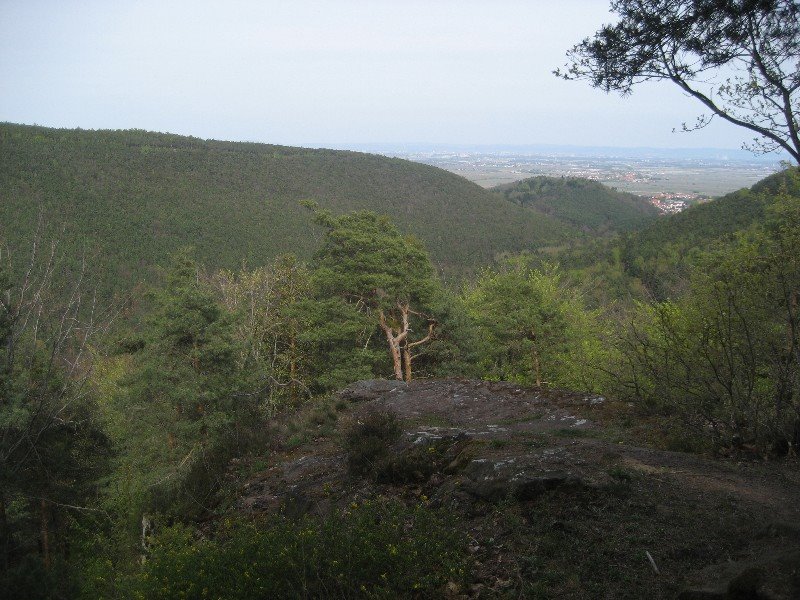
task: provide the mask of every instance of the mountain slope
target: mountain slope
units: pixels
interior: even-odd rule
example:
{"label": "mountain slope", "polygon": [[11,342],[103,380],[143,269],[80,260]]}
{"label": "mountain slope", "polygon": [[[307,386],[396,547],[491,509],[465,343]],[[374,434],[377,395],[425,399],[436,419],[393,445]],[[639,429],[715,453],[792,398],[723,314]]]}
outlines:
{"label": "mountain slope", "polygon": [[462,273],[490,261],[498,252],[517,251],[557,243],[571,232],[553,219],[511,205],[464,179],[437,168],[402,160],[346,151],[317,150],[261,144],[222,142],[140,131],[101,131],[63,130],[0,123],[0,236],[12,247],[26,248],[39,218],[56,232],[73,255],[86,249],[112,278],[140,279],[178,247],[188,244],[195,246],[199,258],[213,268],[263,263],[280,253],[293,252],[306,259],[316,247],[320,233],[298,201],[311,198],[335,213],[364,209],[386,214],[404,231],[422,238],[438,268],[450,273]]}
{"label": "mountain slope", "polygon": [[613,237],[597,237],[560,250],[555,257],[559,264],[581,281],[596,280],[604,284],[592,287],[595,305],[604,305],[614,299],[645,298],[663,299],[678,296],[685,290],[686,278],[700,253],[732,243],[737,235],[766,220],[769,206],[776,200],[776,196],[782,189],[795,196],[800,195],[800,180],[797,176],[797,169],[774,174],[753,185],[750,189],[741,189],[707,203],[692,206],[680,213],[661,217],[642,229]]}
{"label": "mountain slope", "polygon": [[628,247],[637,254],[647,253],[649,249],[655,250],[666,245],[672,245],[685,250],[696,247],[706,247],[713,242],[727,238],[757,222],[764,219],[766,207],[774,201],[777,194],[784,190],[793,195],[800,193],[800,180],[789,171],[785,170],[769,176],[753,185],[750,189],[741,189],[710,202],[692,206],[683,212],[660,219],[647,227],[629,236]]}
{"label": "mountain slope", "polygon": [[615,190],[597,182],[581,178],[569,177],[553,177],[540,176],[493,188],[495,192],[501,195],[507,200],[545,215],[554,217],[568,225],[590,233],[603,234],[636,229],[655,219],[659,213],[654,207],[639,196]]}
{"label": "mountain slope", "polygon": [[738,190],[711,202],[693,206],[680,213],[663,218],[643,229],[629,235],[622,242],[620,255],[626,272],[642,280],[658,299],[673,295],[675,283],[683,277],[697,252],[732,241],[737,234],[766,219],[767,209],[782,190],[794,195],[800,194],[800,184],[795,174],[785,170],[768,177],[755,184],[749,189]]}

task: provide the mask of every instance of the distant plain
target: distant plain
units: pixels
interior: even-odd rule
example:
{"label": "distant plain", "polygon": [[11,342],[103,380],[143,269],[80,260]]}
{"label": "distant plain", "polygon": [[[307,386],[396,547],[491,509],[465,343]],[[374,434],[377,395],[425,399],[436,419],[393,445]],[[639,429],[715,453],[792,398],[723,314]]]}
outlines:
{"label": "distant plain", "polygon": [[367,151],[423,163],[441,168],[461,176],[486,188],[514,182],[539,175],[581,177],[594,180],[626,192],[647,196],[662,193],[691,194],[703,197],[717,197],[751,185],[782,169],[780,156],[752,156],[741,151],[708,151],[692,156],[671,156],[668,151],[655,151],[651,154],[635,149],[577,149],[571,152],[534,152],[484,148],[405,148],[348,146],[348,149]]}

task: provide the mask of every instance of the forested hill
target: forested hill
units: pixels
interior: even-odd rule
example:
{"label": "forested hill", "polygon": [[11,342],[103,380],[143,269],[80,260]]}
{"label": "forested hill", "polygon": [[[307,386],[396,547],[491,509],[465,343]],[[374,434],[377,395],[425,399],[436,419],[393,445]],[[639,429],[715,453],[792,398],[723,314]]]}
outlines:
{"label": "forested hill", "polygon": [[645,228],[625,236],[620,242],[620,257],[627,273],[643,281],[650,291],[659,299],[673,295],[693,262],[695,254],[721,244],[732,242],[737,234],[766,219],[768,208],[782,192],[796,195],[800,192],[796,179],[790,176],[790,171],[781,171],[762,180],[751,187],[733,192],[711,202],[693,206],[683,212],[660,219]]}
{"label": "forested hill", "polygon": [[107,262],[101,268],[112,277],[138,280],[180,246],[194,245],[199,259],[211,267],[239,267],[245,259],[253,266],[290,251],[306,259],[316,246],[319,235],[308,212],[297,201],[310,198],[336,214],[363,208],[388,215],[403,231],[421,237],[438,268],[450,273],[463,272],[489,262],[496,254],[558,243],[569,233],[569,229],[551,218],[512,205],[469,181],[440,169],[403,160],[346,151],[318,150],[250,143],[220,142],[137,130],[119,131],[66,130],[0,123],[0,237],[11,246],[26,247],[39,219],[58,234],[67,250],[84,251]]}
{"label": "forested hill", "polygon": [[639,196],[615,190],[597,182],[581,178],[537,176],[517,182],[496,187],[494,191],[515,204],[532,209],[540,214],[551,216],[568,225],[590,233],[601,234],[633,230],[646,224],[658,216],[658,210]]}
{"label": "forested hill", "polygon": [[658,255],[664,255],[671,250],[675,253],[683,255],[691,250],[707,249],[712,244],[732,238],[736,233],[745,230],[752,224],[764,220],[767,207],[783,192],[795,196],[800,195],[800,187],[795,176],[790,176],[796,169],[780,171],[761,180],[748,189],[744,188],[728,194],[711,202],[693,206],[682,212],[659,220],[640,230],[627,236],[625,246],[632,261],[635,257],[654,258]]}

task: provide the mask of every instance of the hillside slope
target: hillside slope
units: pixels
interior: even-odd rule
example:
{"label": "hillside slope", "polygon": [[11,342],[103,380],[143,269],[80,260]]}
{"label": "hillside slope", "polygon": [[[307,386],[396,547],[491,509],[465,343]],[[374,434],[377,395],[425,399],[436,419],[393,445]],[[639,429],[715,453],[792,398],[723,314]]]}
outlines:
{"label": "hillside slope", "polygon": [[661,217],[643,228],[612,237],[598,237],[559,250],[554,259],[574,277],[582,281],[595,280],[602,281],[604,285],[591,287],[596,297],[591,302],[601,306],[613,300],[648,297],[661,300],[681,294],[685,287],[686,278],[700,253],[732,243],[738,234],[766,220],[769,206],[775,201],[779,191],[784,190],[795,196],[800,193],[800,180],[790,171],[783,171],[765,178],[748,189],[741,189],[710,202],[693,206],[680,213]]}
{"label": "hillside slope", "polygon": [[0,235],[11,247],[28,244],[40,216],[74,254],[86,249],[112,278],[140,279],[178,247],[188,244],[195,246],[199,259],[214,267],[237,267],[246,259],[251,264],[260,264],[281,253],[292,252],[304,258],[310,257],[320,235],[299,200],[312,199],[335,213],[364,209],[386,214],[404,231],[421,237],[441,271],[458,274],[490,261],[500,251],[518,251],[559,242],[570,230],[552,219],[511,205],[464,179],[440,169],[403,160],[346,151],[317,150],[259,144],[222,142],[140,131],[93,131],[56,129],[0,123]]}
{"label": "hillside slope", "polygon": [[774,201],[776,195],[783,191],[796,196],[800,191],[800,180],[789,171],[784,170],[769,176],[753,185],[750,189],[742,189],[728,194],[714,201],[693,206],[682,212],[660,219],[629,237],[628,246],[637,253],[671,244],[686,250],[695,247],[705,247],[717,240],[727,238],[757,222],[764,219],[766,207]]}
{"label": "hillside slope", "polygon": [[782,190],[794,195],[800,193],[797,180],[786,170],[765,178],[748,189],[738,190],[711,202],[693,206],[682,212],[659,220],[647,227],[628,235],[621,243],[621,259],[627,272],[643,281],[659,299],[671,295],[671,286],[683,277],[695,253],[733,240],[736,235],[756,223],[763,222],[766,217],[768,206],[774,202],[778,193]]}
{"label": "hillside slope", "polygon": [[581,178],[569,177],[553,177],[540,176],[497,187],[492,189],[507,200],[545,215],[551,216],[568,225],[594,234],[604,234],[635,229],[640,227],[655,219],[659,213],[653,206],[639,196],[615,190],[597,182]]}

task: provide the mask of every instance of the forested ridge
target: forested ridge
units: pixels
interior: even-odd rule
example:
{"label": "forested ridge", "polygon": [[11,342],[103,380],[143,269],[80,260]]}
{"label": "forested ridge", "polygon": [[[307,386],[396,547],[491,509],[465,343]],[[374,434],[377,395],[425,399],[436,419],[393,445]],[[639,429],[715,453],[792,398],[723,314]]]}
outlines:
{"label": "forested ridge", "polygon": [[494,191],[511,202],[557,219],[582,231],[596,235],[601,235],[641,228],[655,219],[659,214],[658,210],[642,197],[612,189],[598,182],[574,177],[554,177],[538,176],[517,182],[496,187]]}
{"label": "forested ridge", "polygon": [[307,259],[318,245],[321,232],[313,227],[299,201],[309,199],[336,213],[368,209],[389,215],[400,229],[423,239],[439,272],[458,275],[489,263],[500,252],[514,252],[560,243],[573,233],[569,227],[501,201],[478,186],[445,171],[409,161],[346,151],[319,150],[239,142],[222,142],[140,131],[87,131],[0,124],[0,221],[5,241],[15,244],[29,238],[40,222],[70,247],[70,255],[91,255],[108,288],[118,289],[123,280],[152,279],[152,267],[186,243],[194,244],[199,258],[213,268],[234,268],[246,261],[258,266],[287,251]]}
{"label": "forested ridge", "polygon": [[692,206],[680,213],[648,222],[634,231],[622,231],[619,235],[588,240],[584,243],[561,249],[558,258],[562,266],[583,278],[602,275],[607,286],[615,287],[615,294],[625,293],[624,289],[638,297],[651,297],[661,300],[681,293],[686,279],[701,254],[715,248],[730,246],[747,229],[764,223],[774,203],[781,193],[798,195],[797,181],[790,170],[771,175],[748,189],[737,190],[713,201]]}

